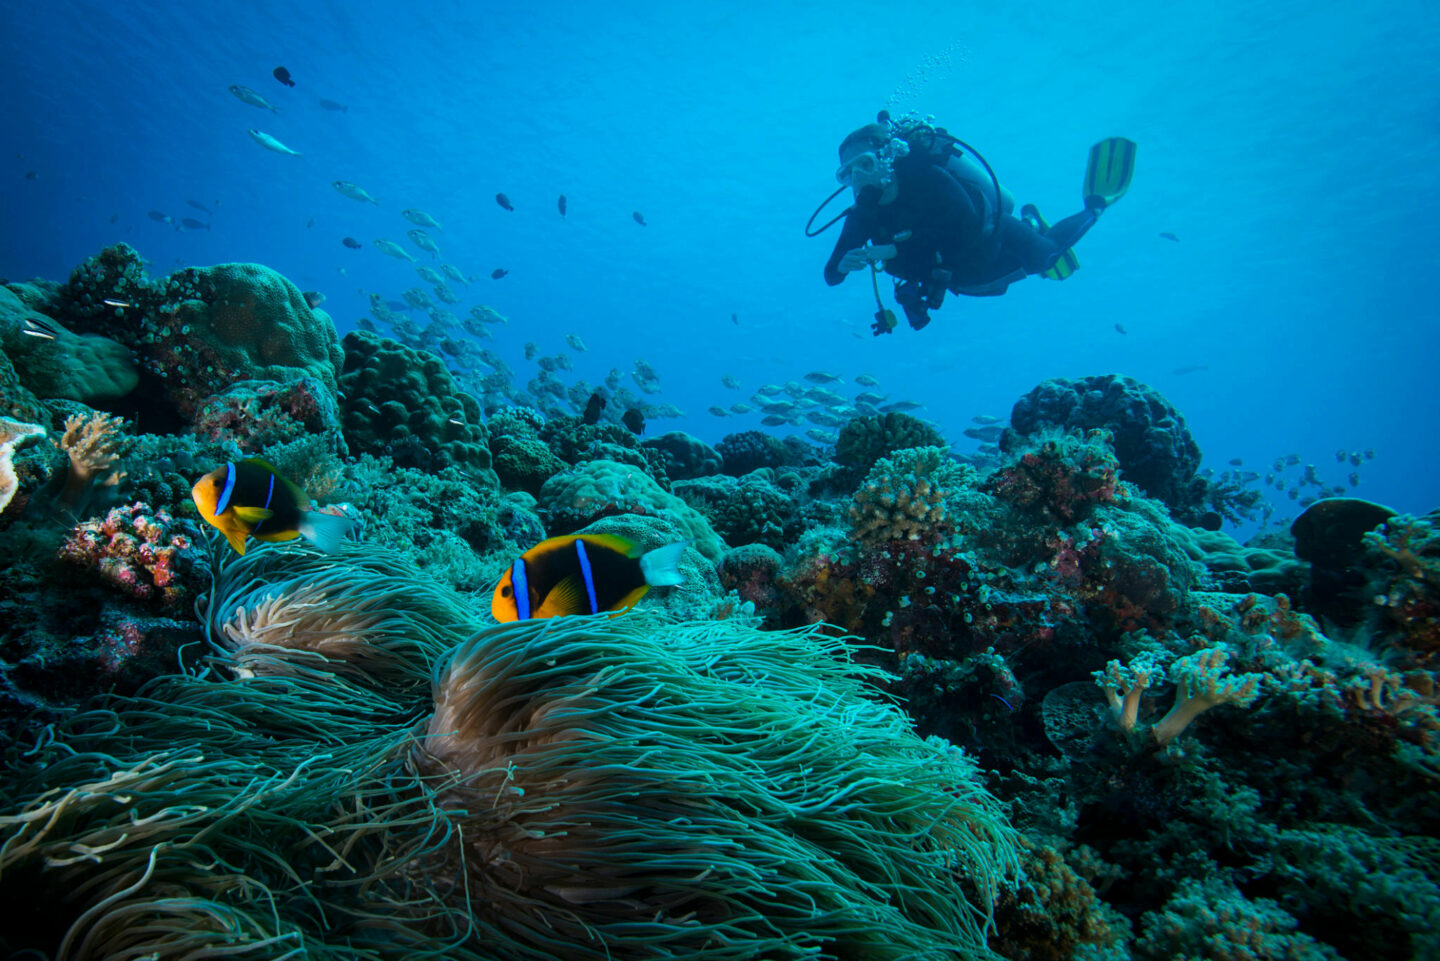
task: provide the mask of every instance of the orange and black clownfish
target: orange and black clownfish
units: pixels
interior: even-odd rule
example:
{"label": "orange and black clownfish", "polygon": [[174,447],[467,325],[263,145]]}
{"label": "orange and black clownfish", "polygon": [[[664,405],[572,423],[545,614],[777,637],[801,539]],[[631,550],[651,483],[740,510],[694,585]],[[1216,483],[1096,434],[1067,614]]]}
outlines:
{"label": "orange and black clownfish", "polygon": [[492,599],[492,615],[501,622],[623,610],[632,606],[653,586],[672,586],[684,582],[678,566],[688,541],[675,542],[643,553],[628,539],[613,535],[572,535],[549,538],[522,554],[499,580]]}
{"label": "orange and black clownfish", "polygon": [[253,536],[262,541],[284,541],[303,537],[325,552],[333,551],[351,530],[348,518],[312,510],[307,496],[297,485],[277,473],[271,465],[259,458],[252,458],[218,468],[202,477],[192,488],[192,497],[204,520],[223,533],[233,548],[241,555],[245,553],[247,536]]}

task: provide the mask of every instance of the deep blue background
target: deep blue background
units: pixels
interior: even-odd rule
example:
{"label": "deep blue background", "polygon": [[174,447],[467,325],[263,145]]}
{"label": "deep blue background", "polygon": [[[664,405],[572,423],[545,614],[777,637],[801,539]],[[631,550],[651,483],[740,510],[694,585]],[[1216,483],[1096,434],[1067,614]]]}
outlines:
{"label": "deep blue background", "polygon": [[[498,348],[528,377],[519,346],[531,339],[553,354],[572,330],[590,344],[575,373],[593,380],[642,356],[660,370],[667,399],[690,411],[676,426],[711,440],[757,421],[704,413],[742,398],[718,380],[732,372],[747,389],[819,368],[878,376],[891,396],[918,399],[961,450],[972,413],[1007,414],[1014,399],[1046,377],[1122,372],[1151,383],[1178,406],[1216,469],[1235,456],[1258,468],[1291,451],[1342,483],[1335,449],[1376,448],[1357,493],[1416,513],[1436,507],[1437,214],[1440,210],[1440,3],[1383,3],[851,3],[697,4],[61,3],[0,9],[0,223],[0,276],[60,278],[110,241],[131,242],[161,275],[180,265],[256,260],[324,293],[343,332],[363,313],[369,291],[394,299],[419,278],[369,245],[378,236],[408,244],[399,210],[416,205],[438,216],[444,258],[479,276],[457,311],[488,302],[513,319]],[[835,234],[807,241],[800,227],[832,187],[837,140],[883,107],[925,111],[983,151],[1006,186],[1056,219],[1075,210],[1086,150],[1098,138],[1122,133],[1141,144],[1135,186],[1078,248],[1084,268],[1064,284],[1029,279],[1003,298],[951,300],[926,332],[869,337],[870,289],[859,277],[833,290],[819,276]],[[146,218],[150,209],[205,219],[187,200],[213,208],[212,231],[179,231]],[[251,142],[247,128],[267,130],[304,156],[282,157]],[[228,93],[234,83],[252,86],[280,109],[275,116]],[[329,183],[355,181],[381,200],[379,208],[342,197]],[[286,89],[270,73],[283,63],[298,83]],[[348,104],[344,114],[320,109],[321,97]],[[514,200],[514,214],[495,205],[497,190]],[[366,242],[359,252],[340,246],[345,234]]]}

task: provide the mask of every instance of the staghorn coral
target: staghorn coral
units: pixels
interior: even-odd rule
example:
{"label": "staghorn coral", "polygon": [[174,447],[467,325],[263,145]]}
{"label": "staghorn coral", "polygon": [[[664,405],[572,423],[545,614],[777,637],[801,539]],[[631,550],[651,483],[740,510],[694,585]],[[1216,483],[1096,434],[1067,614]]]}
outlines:
{"label": "staghorn coral", "polygon": [[964,468],[947,458],[945,447],[922,447],[896,451],[889,457],[876,460],[856,493],[848,514],[854,540],[871,547],[888,541],[915,540],[932,535],[944,525],[948,517],[945,501],[947,489],[963,484]]}

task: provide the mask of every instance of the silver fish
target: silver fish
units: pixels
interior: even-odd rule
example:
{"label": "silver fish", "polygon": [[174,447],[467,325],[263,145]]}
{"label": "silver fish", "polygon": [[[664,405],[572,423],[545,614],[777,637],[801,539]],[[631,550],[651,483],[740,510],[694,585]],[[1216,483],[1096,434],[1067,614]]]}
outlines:
{"label": "silver fish", "polygon": [[441,269],[445,276],[452,281],[463,284],[467,283],[467,279],[462,271],[453,265],[448,263],[441,263]]}
{"label": "silver fish", "polygon": [[416,273],[425,281],[432,284],[438,284],[443,283],[444,278],[435,270],[428,266],[421,265],[416,267]]}
{"label": "silver fish", "polygon": [[838,375],[825,371],[813,371],[804,375],[804,379],[813,383],[820,384],[833,383],[843,380]]}
{"label": "silver fish", "polygon": [[405,261],[414,263],[415,259],[406,251],[395,242],[383,239],[378,239],[373,242],[375,247],[385,254]]}
{"label": "silver fish", "polygon": [[251,129],[247,132],[257,143],[269,150],[279,153],[292,156],[302,156],[299,152],[293,150],[272,136],[257,129]]}
{"label": "silver fish", "polygon": [[401,212],[404,218],[420,227],[426,227],[436,229],[443,229],[440,223],[424,210],[416,208],[409,208]]}
{"label": "silver fish", "polygon": [[332,182],[332,186],[343,195],[349,198],[378,205],[378,201],[362,188],[354,183],[341,180]]}
{"label": "silver fish", "polygon": [[441,252],[438,246],[432,238],[422,230],[417,229],[413,229],[407,232],[407,235],[417,247],[431,253],[433,257],[437,255]]}
{"label": "silver fish", "polygon": [[566,343],[574,350],[578,352],[583,352],[588,350],[588,348],[578,334],[572,333],[565,334]]}
{"label": "silver fish", "polygon": [[247,104],[277,113],[276,108],[267,102],[259,93],[248,87],[241,85],[231,85],[228,89],[235,96]]}

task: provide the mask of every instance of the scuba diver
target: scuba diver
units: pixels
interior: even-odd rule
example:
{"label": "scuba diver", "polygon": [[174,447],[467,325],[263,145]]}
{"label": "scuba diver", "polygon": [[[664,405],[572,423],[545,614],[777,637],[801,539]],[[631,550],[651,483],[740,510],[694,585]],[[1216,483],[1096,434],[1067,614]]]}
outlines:
{"label": "scuba diver", "polygon": [[[1133,175],[1136,144],[1123,138],[1109,138],[1092,147],[1082,190],[1085,209],[1050,226],[1029,203],[1014,217],[1014,201],[981,155],[942,129],[920,121],[894,123],[883,110],[875,122],[853,131],[840,143],[837,179],[841,185],[812,216],[805,233],[814,237],[844,217],[845,223],[823,273],[828,284],[837,286],[850,273],[870,266],[877,304],[874,334],[892,333],[897,320],[881,301],[877,274],[882,270],[895,278],[894,295],[913,329],[920,330],[930,323],[929,311],[941,307],[946,291],[972,296],[1001,296],[1013,282],[1035,274],[1062,280],[1080,266],[1071,247],[1095,224],[1103,210],[1124,196]],[[814,232],[809,229],[822,209],[848,186],[853,190],[855,204]]]}

